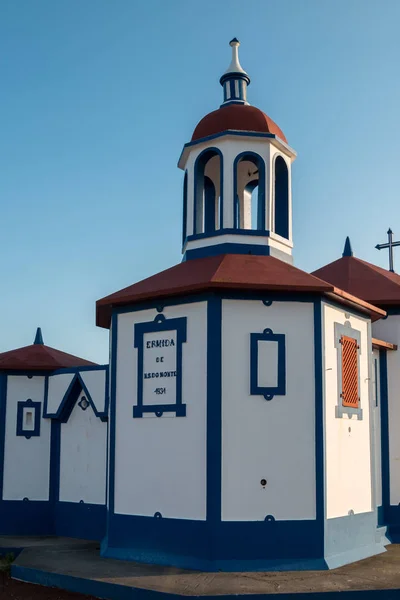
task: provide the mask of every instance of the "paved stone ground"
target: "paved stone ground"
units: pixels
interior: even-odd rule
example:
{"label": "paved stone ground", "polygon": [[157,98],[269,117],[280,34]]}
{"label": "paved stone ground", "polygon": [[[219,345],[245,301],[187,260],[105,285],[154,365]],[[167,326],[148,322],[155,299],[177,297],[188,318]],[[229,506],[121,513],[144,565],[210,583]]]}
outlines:
{"label": "paved stone ground", "polygon": [[[33,572],[42,571],[50,575],[49,581],[54,580],[54,575],[66,576],[131,588],[188,596],[209,596],[255,594],[284,594],[303,593],[340,592],[360,590],[392,590],[391,598],[400,598],[400,545],[388,546],[386,553],[331,571],[261,572],[235,573],[209,573],[106,559],[99,557],[99,547],[98,543],[59,540],[57,544],[53,538],[49,546],[44,539],[39,546],[33,544],[19,555],[14,564],[17,572],[19,567]],[[10,547],[10,540],[5,541],[0,538],[0,544]]]}

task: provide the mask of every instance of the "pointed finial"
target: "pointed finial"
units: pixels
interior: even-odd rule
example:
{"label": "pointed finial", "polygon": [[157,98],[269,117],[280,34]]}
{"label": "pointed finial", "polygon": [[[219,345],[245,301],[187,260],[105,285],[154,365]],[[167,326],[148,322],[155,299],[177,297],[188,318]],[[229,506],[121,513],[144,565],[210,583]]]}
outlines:
{"label": "pointed finial", "polygon": [[44,345],[41,328],[39,327],[38,326],[36,333],[34,341],[34,345]]}
{"label": "pointed finial", "polygon": [[393,232],[390,227],[387,232],[388,235],[392,234]]}
{"label": "pointed finial", "polygon": [[220,79],[220,82],[224,90],[224,100],[223,105],[229,103],[248,104],[246,97],[247,87],[250,83],[250,78],[244,69],[240,66],[238,51],[240,44],[239,40],[235,36],[229,43],[232,49],[232,57],[230,65]]}
{"label": "pointed finial", "polygon": [[347,236],[346,239],[344,249],[342,256],[344,257],[349,256],[353,256],[353,253],[351,244],[349,236]]}

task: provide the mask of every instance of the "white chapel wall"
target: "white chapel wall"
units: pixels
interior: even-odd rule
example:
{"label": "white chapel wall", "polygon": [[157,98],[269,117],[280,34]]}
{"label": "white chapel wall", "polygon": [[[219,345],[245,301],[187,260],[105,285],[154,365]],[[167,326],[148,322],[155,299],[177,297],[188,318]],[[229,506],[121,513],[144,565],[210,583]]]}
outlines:
{"label": "white chapel wall", "polygon": [[[7,381],[6,421],[4,465],[3,500],[22,500],[26,497],[30,500],[45,501],[49,499],[50,437],[51,425],[50,419],[42,419],[44,397],[45,377],[41,376],[34,376],[30,378],[23,376],[8,376]],[[40,426],[40,435],[27,438],[23,436],[17,436],[17,418],[18,402],[29,400],[41,403]]]}
{"label": "white chapel wall", "polygon": [[[371,461],[370,421],[369,376],[369,365],[371,350],[371,341],[368,334],[368,321],[350,314],[349,318],[345,317],[347,311],[324,304],[323,309],[325,360],[325,436],[326,504],[327,518],[346,516],[353,510],[355,514],[373,511],[372,500],[372,484]],[[351,328],[359,331],[361,336],[360,373],[360,399],[362,410],[362,419],[358,420],[355,414],[350,420],[346,413],[340,418],[336,417],[336,405],[341,401],[338,386],[338,356],[335,344],[335,323],[343,324],[350,320]]]}
{"label": "white chapel wall", "polygon": [[[273,302],[271,306],[266,306],[260,301],[224,300],[222,323],[222,375],[223,379],[222,396],[222,519],[226,521],[244,521],[263,520],[269,514],[277,520],[316,519],[315,450],[315,384],[313,304],[300,302]],[[286,336],[286,396],[276,396],[267,402],[262,395],[250,395],[250,333],[263,333],[265,327]],[[268,481],[264,488],[259,482],[264,478]],[[264,369],[268,369],[267,355]]]}
{"label": "white chapel wall", "polygon": [[[398,505],[400,502],[400,437],[398,433],[398,425],[400,422],[400,350],[387,352],[388,384],[388,410],[389,432],[390,477],[390,505]],[[391,315],[386,319],[382,319],[373,324],[372,328],[373,336],[379,339],[396,344],[400,346],[400,315]]]}
{"label": "white chapel wall", "polygon": [[153,309],[122,314],[118,316],[117,350],[115,473],[115,512],[120,514],[150,516],[158,512],[164,517],[204,520],[206,516],[206,383],[207,306],[206,301],[175,306],[165,307],[162,314],[168,319],[187,317],[187,342],[182,345],[182,400],[186,407],[186,417],[177,417],[167,413],[160,417],[153,415],[133,419],[133,410],[137,397],[137,380],[138,350],[134,346],[134,324],[144,322],[153,322],[158,313]]}
{"label": "white chapel wall", "polygon": [[105,504],[106,482],[107,423],[97,418],[90,404],[84,411],[79,404],[82,398],[87,396],[82,392],[75,405],[67,422],[61,423],[60,464],[60,501],[71,502],[81,502],[96,504]]}

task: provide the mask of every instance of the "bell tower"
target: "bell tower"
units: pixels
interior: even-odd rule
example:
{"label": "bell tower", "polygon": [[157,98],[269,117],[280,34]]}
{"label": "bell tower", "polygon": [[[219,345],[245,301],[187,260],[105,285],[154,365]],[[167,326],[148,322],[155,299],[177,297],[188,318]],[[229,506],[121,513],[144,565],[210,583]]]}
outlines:
{"label": "bell tower", "polygon": [[227,253],[240,254],[270,255],[289,263],[293,263],[291,169],[296,153],[289,145],[281,129],[261,110],[250,105],[247,100],[247,88],[250,83],[250,77],[240,65],[238,51],[240,43],[235,37],[230,43],[232,50],[232,60],[227,70],[220,79],[223,90],[223,102],[220,108],[206,115],[195,128],[191,141],[184,146],[178,165],[184,171],[183,208],[183,231],[182,248],[183,260]]}

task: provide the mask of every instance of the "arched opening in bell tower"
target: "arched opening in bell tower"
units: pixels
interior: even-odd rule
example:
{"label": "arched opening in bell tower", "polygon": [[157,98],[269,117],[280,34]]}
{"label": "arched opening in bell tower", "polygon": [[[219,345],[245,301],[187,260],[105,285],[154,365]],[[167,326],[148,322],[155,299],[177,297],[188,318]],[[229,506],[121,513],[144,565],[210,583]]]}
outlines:
{"label": "arched opening in bell tower", "polygon": [[286,163],[282,156],[278,156],[275,160],[274,167],[275,179],[274,184],[275,186],[274,191],[275,207],[274,205],[275,221],[275,233],[289,240],[289,177],[288,168]]}
{"label": "arched opening in bell tower", "polygon": [[251,152],[244,152],[237,156],[234,163],[234,196],[235,200],[234,209],[234,225],[236,229],[259,230],[265,230],[265,164],[262,158],[258,154]]}
{"label": "arched opening in bell tower", "polygon": [[223,161],[221,152],[217,149],[212,148],[204,151],[196,159],[194,171],[195,184],[194,189],[194,219],[193,230],[194,234],[209,234],[214,232],[222,226],[222,177]]}

